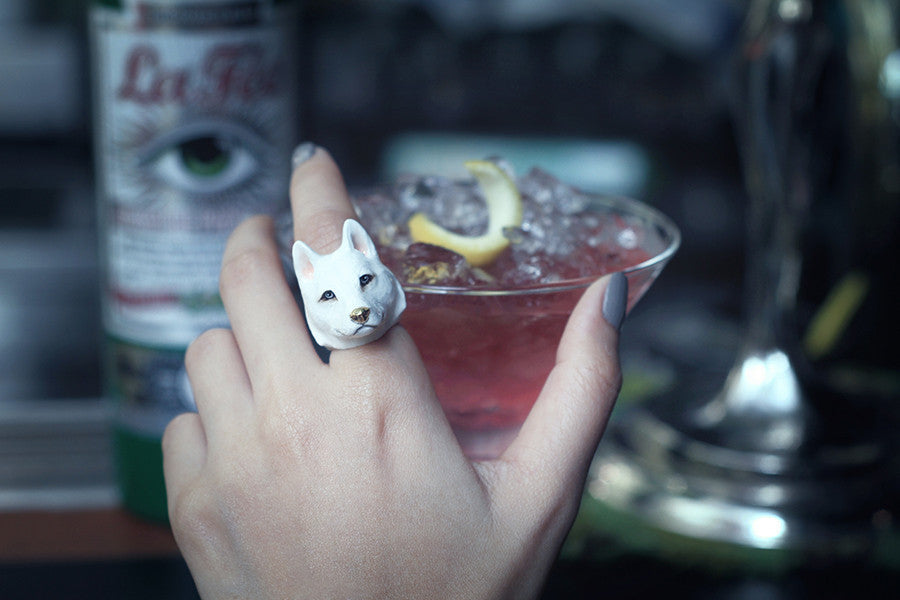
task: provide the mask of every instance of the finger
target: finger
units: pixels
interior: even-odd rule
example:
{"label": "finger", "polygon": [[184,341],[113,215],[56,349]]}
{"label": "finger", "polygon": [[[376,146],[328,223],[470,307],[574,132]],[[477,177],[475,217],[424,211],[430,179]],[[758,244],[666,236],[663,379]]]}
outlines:
{"label": "finger", "polygon": [[168,506],[170,511],[176,505],[178,497],[192,482],[197,480],[206,461],[207,451],[206,439],[202,423],[197,413],[184,413],[174,418],[167,426],[162,439],[163,467]]}
{"label": "finger", "polygon": [[343,225],[346,220],[357,218],[339,168],[327,151],[311,144],[303,144],[294,152],[294,170],[290,188],[295,238],[301,240],[318,253],[326,254],[332,252],[340,246],[343,234]]}
{"label": "finger", "polygon": [[303,144],[295,150],[294,170],[291,181],[290,192],[295,238],[304,242],[318,253],[330,253],[340,245],[344,220],[357,217],[356,216],[339,169],[327,151],[310,144]]}
{"label": "finger", "polygon": [[271,384],[284,373],[305,373],[321,364],[310,341],[301,312],[288,287],[278,254],[271,218],[254,216],[237,227],[230,237],[224,253],[220,281],[220,292],[253,389]]}
{"label": "finger", "polygon": [[365,345],[333,353],[330,362],[334,374],[331,382],[360,389],[359,394],[348,394],[350,404],[360,405],[364,398],[377,398],[383,408],[417,415],[417,421],[447,420],[432,388],[430,379],[416,347],[406,330],[399,326],[394,326],[380,339]]}
{"label": "finger", "polygon": [[338,420],[343,430],[358,429],[352,435],[356,443],[368,438],[391,443],[394,451],[418,457],[408,465],[435,464],[439,459],[444,466],[449,468],[448,459],[453,458],[462,466],[466,460],[435,393],[429,376],[419,353],[408,333],[402,326],[395,326],[377,341],[359,347],[332,353],[330,384],[342,390],[343,394],[332,399],[321,412],[322,417]]}
{"label": "finger", "polygon": [[191,343],[186,352],[185,363],[198,411],[201,417],[209,444],[215,448],[222,440],[233,440],[237,438],[239,428],[246,425],[252,418],[253,409],[252,390],[243,360],[232,332],[225,329],[213,329],[202,334]]}
{"label": "finger", "polygon": [[540,395],[517,437],[503,455],[502,460],[525,466],[530,472],[554,475],[536,478],[535,485],[544,486],[534,497],[556,497],[582,485],[591,459],[606,425],[621,385],[621,374],[618,355],[618,327],[624,315],[628,284],[621,274],[602,278],[586,290],[570,317],[559,345],[556,364],[550,374]]}

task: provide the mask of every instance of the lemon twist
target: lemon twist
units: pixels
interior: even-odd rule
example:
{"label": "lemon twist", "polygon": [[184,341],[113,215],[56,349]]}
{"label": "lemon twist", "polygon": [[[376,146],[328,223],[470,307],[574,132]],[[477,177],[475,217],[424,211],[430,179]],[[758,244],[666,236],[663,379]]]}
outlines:
{"label": "lemon twist", "polygon": [[519,226],[522,222],[522,206],[521,197],[514,181],[495,163],[485,160],[474,160],[465,162],[466,167],[475,178],[481,189],[488,209],[488,223],[486,232],[477,236],[467,236],[450,231],[434,222],[422,212],[415,213],[407,223],[413,241],[432,244],[446,248],[463,256],[471,266],[478,267],[491,263],[511,243],[503,233],[505,228]]}

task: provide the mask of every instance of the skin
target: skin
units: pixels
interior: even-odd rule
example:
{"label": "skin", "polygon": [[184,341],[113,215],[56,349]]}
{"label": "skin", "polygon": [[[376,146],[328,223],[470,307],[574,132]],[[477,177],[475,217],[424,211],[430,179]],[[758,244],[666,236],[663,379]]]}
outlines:
{"label": "skin", "polygon": [[[175,536],[203,599],[366,598],[483,599],[536,597],[576,514],[587,470],[621,385],[617,330],[603,319],[601,306],[608,281],[605,277],[587,289],[572,315],[557,352],[557,363],[521,431],[503,455],[491,461],[470,461],[463,455],[442,412],[414,344],[400,325],[372,344],[333,353],[328,366],[318,359],[284,278],[269,218],[254,217],[241,224],[230,237],[223,259],[220,288],[233,329],[206,331],[189,348],[185,359],[199,412],[177,416],[165,431],[163,446],[170,518]],[[353,215],[341,175],[328,153],[320,148],[292,174],[291,197],[296,236],[319,252],[330,252],[339,245],[343,220]]]}

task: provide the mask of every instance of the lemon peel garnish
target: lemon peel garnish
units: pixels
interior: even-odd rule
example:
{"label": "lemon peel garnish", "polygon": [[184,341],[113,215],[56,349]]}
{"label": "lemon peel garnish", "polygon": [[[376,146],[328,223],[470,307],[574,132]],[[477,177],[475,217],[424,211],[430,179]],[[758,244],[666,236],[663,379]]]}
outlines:
{"label": "lemon peel garnish", "polygon": [[421,212],[414,214],[407,223],[413,241],[440,246],[462,255],[471,266],[478,267],[491,263],[511,243],[503,234],[504,228],[521,226],[523,209],[520,194],[513,179],[495,163],[485,160],[474,160],[465,162],[466,167],[475,178],[481,188],[488,210],[488,226],[484,234],[476,236],[467,236],[450,231],[431,220],[428,216]]}

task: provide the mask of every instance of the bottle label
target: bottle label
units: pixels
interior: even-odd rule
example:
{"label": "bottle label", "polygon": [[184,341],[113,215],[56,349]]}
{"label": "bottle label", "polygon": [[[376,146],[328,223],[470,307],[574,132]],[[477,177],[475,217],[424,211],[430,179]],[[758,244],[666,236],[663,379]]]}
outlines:
{"label": "bottle label", "polygon": [[123,0],[95,5],[91,13],[91,29],[99,224],[104,269],[103,310],[107,341],[107,383],[118,409],[117,426],[149,436],[159,436],[174,415],[194,408],[183,361],[184,349],[197,335],[208,328],[228,325],[218,291],[218,274],[227,237],[238,223],[251,214],[277,214],[287,209],[291,151],[295,145],[296,100],[294,54],[296,13],[289,2],[200,0]]}
{"label": "bottle label", "polygon": [[125,0],[119,9],[95,7],[92,18],[95,83],[96,149],[102,242],[105,254],[104,323],[109,334],[131,342],[165,346],[185,346],[204,329],[228,323],[218,295],[218,273],[227,235],[246,216],[259,213],[276,214],[286,208],[291,152],[294,142],[296,95],[292,85],[292,18],[284,3],[248,2],[150,2]]}

